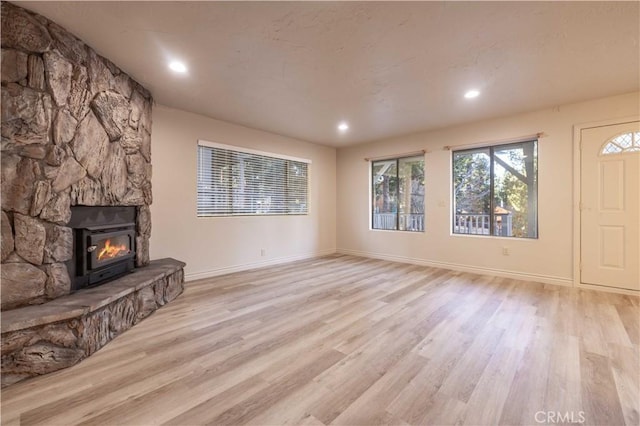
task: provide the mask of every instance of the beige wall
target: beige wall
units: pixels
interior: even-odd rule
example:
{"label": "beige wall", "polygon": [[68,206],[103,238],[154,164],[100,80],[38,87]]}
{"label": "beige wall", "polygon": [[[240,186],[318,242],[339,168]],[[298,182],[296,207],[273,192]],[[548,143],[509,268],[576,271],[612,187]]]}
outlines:
{"label": "beige wall", "polygon": [[[385,140],[338,150],[337,162],[338,251],[397,260],[500,275],[560,284],[570,284],[573,277],[573,126],[577,124],[639,115],[639,93],[634,93],[559,107],[551,109]],[[533,134],[542,131],[548,136],[541,139],[539,145],[539,239],[533,240],[451,235],[451,172],[451,152],[443,150],[443,146],[467,145],[484,141],[500,140]],[[426,154],[426,233],[415,233],[369,230],[369,165],[363,158],[415,151],[422,149],[430,151]],[[510,256],[502,255],[503,247],[509,247]]]}
{"label": "beige wall", "polygon": [[[336,251],[336,153],[335,149],[248,128],[159,105],[153,108],[152,154],[153,174],[153,202],[151,206],[152,226],[150,253],[152,259],[171,257],[187,262],[185,272],[187,280],[327,253]],[[277,216],[198,218],[196,214],[196,145],[198,139],[310,159],[310,213],[305,216]],[[261,249],[266,249],[266,255],[261,257]]]}

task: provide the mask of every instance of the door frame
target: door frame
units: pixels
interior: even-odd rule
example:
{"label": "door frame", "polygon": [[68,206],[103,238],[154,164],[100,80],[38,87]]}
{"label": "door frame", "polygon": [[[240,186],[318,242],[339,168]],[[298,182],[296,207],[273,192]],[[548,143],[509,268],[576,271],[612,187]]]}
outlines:
{"label": "door frame", "polygon": [[573,287],[617,293],[635,295],[639,295],[640,291],[635,290],[631,290],[581,283],[581,272],[580,268],[581,254],[581,213],[580,209],[581,189],[581,138],[582,130],[612,125],[623,124],[640,121],[640,115],[636,116],[628,116],[620,118],[575,124],[573,127],[573,162],[574,166],[573,201]]}

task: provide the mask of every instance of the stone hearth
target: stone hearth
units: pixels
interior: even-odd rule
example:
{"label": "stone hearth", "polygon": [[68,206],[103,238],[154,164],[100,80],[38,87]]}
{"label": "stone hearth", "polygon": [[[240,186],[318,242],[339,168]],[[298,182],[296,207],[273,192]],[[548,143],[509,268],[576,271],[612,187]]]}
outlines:
{"label": "stone hearth", "polygon": [[147,267],[141,268],[106,285],[84,290],[41,305],[31,305],[2,313],[2,337],[1,341],[2,361],[2,387],[27,378],[52,372],[73,365],[92,354],[118,335],[148,316],[157,309],[175,298],[183,292],[183,263],[172,259],[165,259],[151,262]]}

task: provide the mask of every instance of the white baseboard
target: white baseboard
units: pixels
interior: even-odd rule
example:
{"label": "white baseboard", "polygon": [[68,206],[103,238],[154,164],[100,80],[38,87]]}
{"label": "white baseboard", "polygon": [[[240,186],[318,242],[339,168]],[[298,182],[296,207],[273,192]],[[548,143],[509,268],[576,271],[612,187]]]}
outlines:
{"label": "white baseboard", "polygon": [[633,290],[620,288],[589,284],[581,283],[576,283],[576,287],[587,290],[602,291],[611,293],[622,294],[627,295],[640,296],[640,290]]}
{"label": "white baseboard", "polygon": [[318,257],[334,254],[336,253],[336,249],[328,249],[328,250],[289,256],[279,257],[266,260],[217,268],[205,271],[185,273],[185,282],[208,278],[252,269],[280,264],[299,260],[303,260]]}
{"label": "white baseboard", "polygon": [[392,261],[446,269],[483,275],[489,275],[515,279],[569,287],[573,287],[573,280],[569,278],[519,272],[499,269],[480,267],[468,265],[444,262],[384,254],[346,249],[337,249],[337,253]]}

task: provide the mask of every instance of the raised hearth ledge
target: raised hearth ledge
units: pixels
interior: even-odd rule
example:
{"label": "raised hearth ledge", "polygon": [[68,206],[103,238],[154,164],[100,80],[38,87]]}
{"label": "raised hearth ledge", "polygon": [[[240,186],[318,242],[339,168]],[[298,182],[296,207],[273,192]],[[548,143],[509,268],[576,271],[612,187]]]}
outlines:
{"label": "raised hearth ledge", "polygon": [[184,288],[184,263],[168,258],[150,262],[148,266],[137,269],[133,272],[96,288],[86,289],[44,304],[28,306],[2,312],[1,354],[2,387],[36,376],[53,372],[73,365],[91,355],[117,336],[137,324],[156,310],[179,296]]}
{"label": "raised hearth ledge", "polygon": [[184,268],[185,263],[171,258],[166,258],[158,260],[151,261],[149,265],[135,270],[131,273],[116,279],[104,285],[79,291],[70,295],[58,298],[45,304],[33,305],[2,312],[1,333],[5,333],[80,317],[95,311],[129,294],[151,285],[159,280]]}

